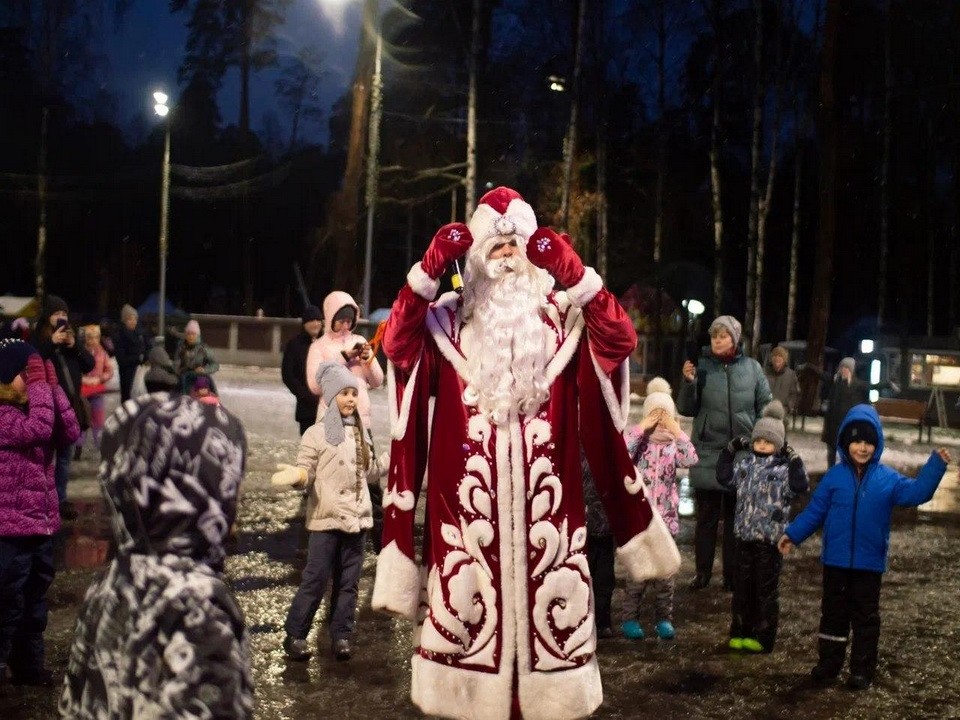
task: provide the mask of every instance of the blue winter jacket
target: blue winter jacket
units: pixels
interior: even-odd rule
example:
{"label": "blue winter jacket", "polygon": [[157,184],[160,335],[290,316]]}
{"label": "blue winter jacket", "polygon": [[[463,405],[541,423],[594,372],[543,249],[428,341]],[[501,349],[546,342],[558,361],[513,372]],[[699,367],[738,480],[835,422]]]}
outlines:
{"label": "blue winter jacket", "polygon": [[845,426],[853,421],[864,420],[872,423],[878,433],[878,445],[861,479],[857,479],[853,464],[842,447],[837,448],[841,461],[824,475],[806,507],[786,529],[786,534],[794,544],[798,545],[823,525],[821,562],[826,565],[842,568],[885,572],[892,512],[894,506],[915,506],[930,500],[945,472],[947,464],[934,452],[915,479],[907,478],[879,462],[884,446],[882,427],[877,413],[871,405],[859,404],[849,411],[840,426],[840,435]]}

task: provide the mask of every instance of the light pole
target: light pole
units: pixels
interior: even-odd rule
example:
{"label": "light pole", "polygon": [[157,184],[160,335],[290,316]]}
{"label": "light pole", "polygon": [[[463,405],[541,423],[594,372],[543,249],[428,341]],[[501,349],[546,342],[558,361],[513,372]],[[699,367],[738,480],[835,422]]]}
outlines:
{"label": "light pole", "polygon": [[[159,236],[159,286],[158,309],[158,334],[160,338],[165,338],[166,268],[166,264],[168,244],[167,236],[169,204],[170,150],[170,121],[167,119],[164,136],[164,146],[162,170],[161,202]],[[166,118],[170,113],[169,98],[165,93],[159,91],[153,93],[155,113],[162,118]]]}

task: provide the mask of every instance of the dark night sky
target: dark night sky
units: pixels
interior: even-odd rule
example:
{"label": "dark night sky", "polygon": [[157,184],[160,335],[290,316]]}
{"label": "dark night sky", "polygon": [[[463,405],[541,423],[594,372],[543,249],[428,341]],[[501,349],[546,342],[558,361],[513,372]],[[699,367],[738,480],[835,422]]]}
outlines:
{"label": "dark night sky", "polygon": [[[135,0],[116,31],[108,20],[102,30],[108,65],[104,73],[107,91],[115,97],[117,110],[115,121],[132,133],[136,118],[142,115],[149,123],[153,123],[151,92],[162,87],[177,101],[177,70],[185,51],[187,14],[169,14],[167,0]],[[293,0],[288,9],[285,25],[277,29],[277,48],[282,62],[285,57],[294,56],[304,46],[312,45],[322,53],[324,75],[321,85],[321,100],[327,109],[349,84],[354,69],[362,3],[358,0]],[[253,74],[251,78],[251,124],[256,131],[261,128],[265,111],[275,111],[283,129],[288,127],[288,118],[275,101],[274,86],[278,71],[271,69]],[[237,74],[234,69],[225,78],[218,98],[223,125],[236,124],[238,115],[239,87]],[[304,128],[305,138],[325,144],[327,137],[326,120]]]}

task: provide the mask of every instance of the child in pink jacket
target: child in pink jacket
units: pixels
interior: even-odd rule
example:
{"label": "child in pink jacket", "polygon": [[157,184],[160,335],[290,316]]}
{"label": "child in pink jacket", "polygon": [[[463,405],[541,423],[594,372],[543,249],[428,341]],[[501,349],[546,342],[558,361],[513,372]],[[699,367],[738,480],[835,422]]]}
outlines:
{"label": "child in pink jacket", "polygon": [[[649,382],[643,408],[644,418],[627,436],[628,449],[648,494],[674,538],[679,530],[679,491],[676,469],[690,467],[698,462],[698,456],[689,438],[679,426],[669,384],[659,376]],[[656,633],[658,637],[665,640],[673,639],[676,633],[672,623],[674,583],[673,577],[662,580],[652,580],[641,583],[627,582],[623,612],[624,620],[621,629],[625,637],[632,639],[642,639],[645,635],[640,619],[641,599],[649,586],[655,594]]]}
{"label": "child in pink jacket", "polygon": [[43,633],[47,623],[46,593],[54,577],[53,536],[61,525],[60,508],[54,476],[54,449],[75,442],[79,435],[79,425],[64,392],[58,385],[52,364],[44,362],[33,347],[19,339],[0,340],[0,579],[0,684],[52,686],[53,676],[46,668]]}

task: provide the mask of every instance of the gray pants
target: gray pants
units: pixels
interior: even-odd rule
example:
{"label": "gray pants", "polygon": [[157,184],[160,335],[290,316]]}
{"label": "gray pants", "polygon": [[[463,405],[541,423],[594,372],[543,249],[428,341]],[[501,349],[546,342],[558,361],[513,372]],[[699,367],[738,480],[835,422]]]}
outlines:
{"label": "gray pants", "polygon": [[352,633],[358,594],[358,585],[363,564],[364,532],[346,533],[339,531],[311,531],[308,543],[307,561],[303,571],[301,583],[293,599],[284,626],[287,634],[296,639],[305,639],[310,631],[314,617],[321,603],[329,578],[333,578],[332,604],[329,630],[332,641],[348,638]]}
{"label": "gray pants", "polygon": [[655,621],[665,620],[672,621],[674,589],[674,577],[661,580],[650,580],[639,583],[627,580],[623,605],[623,620],[640,620],[641,601],[646,590],[650,588],[654,593]]}

